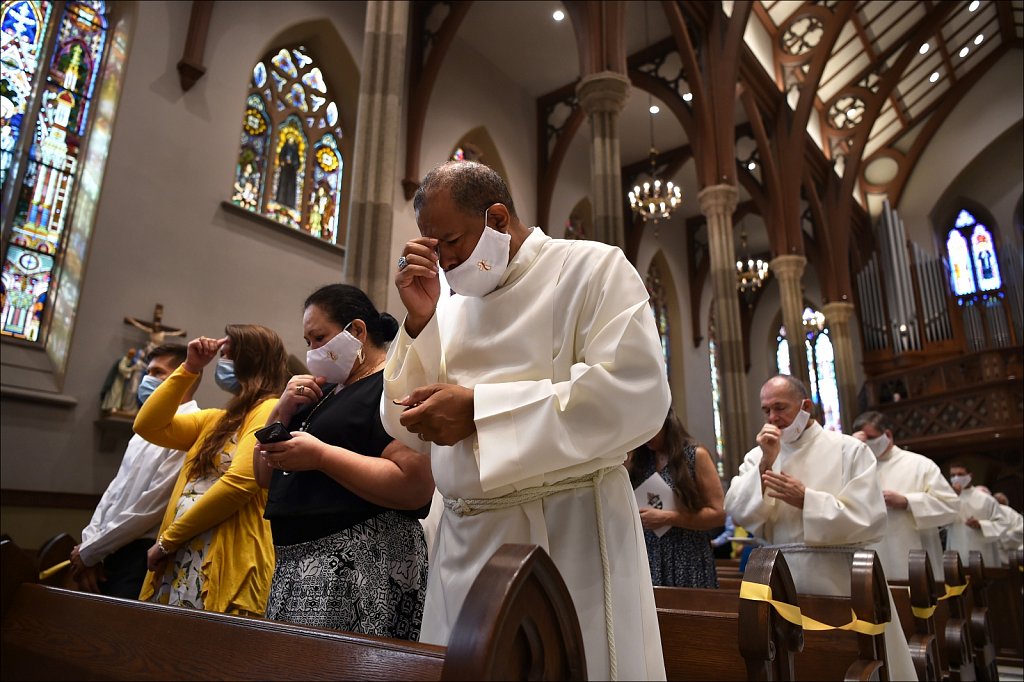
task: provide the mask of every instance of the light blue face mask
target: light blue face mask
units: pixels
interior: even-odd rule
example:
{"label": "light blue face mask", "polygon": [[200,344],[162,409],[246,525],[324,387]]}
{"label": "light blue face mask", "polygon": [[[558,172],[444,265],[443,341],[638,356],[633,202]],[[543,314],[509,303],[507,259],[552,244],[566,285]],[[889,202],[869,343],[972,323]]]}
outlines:
{"label": "light blue face mask", "polygon": [[137,400],[140,407],[144,404],[147,399],[162,382],[162,380],[154,376],[147,375],[142,378],[137,391]]}
{"label": "light blue face mask", "polygon": [[217,365],[215,375],[215,382],[221,389],[233,394],[238,394],[241,389],[241,385],[235,374],[233,361],[225,358],[220,358]]}

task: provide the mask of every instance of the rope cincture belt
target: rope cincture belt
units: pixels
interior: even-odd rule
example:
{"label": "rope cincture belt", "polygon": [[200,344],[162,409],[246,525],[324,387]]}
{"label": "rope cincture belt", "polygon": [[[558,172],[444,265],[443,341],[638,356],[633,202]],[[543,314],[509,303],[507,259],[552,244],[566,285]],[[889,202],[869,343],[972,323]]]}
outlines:
{"label": "rope cincture belt", "polygon": [[599,547],[602,571],[606,637],[608,644],[610,680],[617,680],[617,660],[613,625],[610,568],[603,515],[603,511],[599,487],[604,475],[621,467],[610,466],[582,476],[569,478],[549,484],[545,484],[522,489],[494,498],[444,498],[445,507],[459,516],[470,516],[520,505],[542,499],[556,493],[587,487],[593,487],[597,520]]}
{"label": "rope cincture belt", "polygon": [[772,605],[776,612],[786,620],[807,630],[817,631],[832,630],[845,630],[873,636],[883,634],[887,623],[875,623],[859,620],[851,608],[852,620],[847,624],[839,626],[828,625],[803,615],[798,606],[774,600],[770,586],[762,584],[743,581],[740,586],[739,598],[743,599],[766,602]]}
{"label": "rope cincture belt", "polygon": [[[942,601],[954,597],[959,596],[969,587],[970,576],[966,576],[964,585],[954,586],[945,585],[945,594],[936,601]],[[917,607],[912,607],[912,611],[914,616],[921,619],[928,619],[932,617],[937,608],[938,604],[932,606],[923,608]]]}

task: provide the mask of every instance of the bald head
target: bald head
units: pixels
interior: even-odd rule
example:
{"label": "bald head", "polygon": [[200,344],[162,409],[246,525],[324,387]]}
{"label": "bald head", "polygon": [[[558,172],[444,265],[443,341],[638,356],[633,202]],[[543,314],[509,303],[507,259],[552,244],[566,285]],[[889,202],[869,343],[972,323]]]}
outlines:
{"label": "bald head", "polygon": [[810,413],[813,407],[808,397],[808,393],[802,382],[788,375],[778,375],[769,379],[762,387],[760,394],[761,407],[767,423],[782,429],[791,425],[802,409]]}
{"label": "bald head", "polygon": [[809,399],[809,394],[806,387],[802,381],[790,375],[780,374],[772,377],[762,386],[762,395],[769,386],[774,391],[781,391],[789,394],[794,400],[803,401]]}

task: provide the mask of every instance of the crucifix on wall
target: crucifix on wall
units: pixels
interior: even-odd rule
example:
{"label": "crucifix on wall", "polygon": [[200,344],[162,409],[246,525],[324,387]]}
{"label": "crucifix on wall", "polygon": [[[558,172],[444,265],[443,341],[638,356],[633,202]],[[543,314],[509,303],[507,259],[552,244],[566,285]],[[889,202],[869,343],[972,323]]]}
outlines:
{"label": "crucifix on wall", "polygon": [[186,335],[186,330],[179,328],[169,327],[163,324],[163,304],[157,303],[154,308],[152,320],[143,320],[129,316],[124,317],[124,322],[148,333],[149,341],[145,349],[147,353],[154,348],[164,343],[167,336],[176,337],[182,337]]}

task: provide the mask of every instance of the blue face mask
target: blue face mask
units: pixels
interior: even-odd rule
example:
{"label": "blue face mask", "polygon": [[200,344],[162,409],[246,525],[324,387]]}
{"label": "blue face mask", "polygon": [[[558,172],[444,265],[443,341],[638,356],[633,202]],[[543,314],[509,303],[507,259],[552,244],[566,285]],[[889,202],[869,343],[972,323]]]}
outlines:
{"label": "blue face mask", "polygon": [[241,389],[241,385],[236,377],[234,367],[233,361],[225,358],[220,358],[216,367],[215,382],[221,389],[233,394],[239,393]]}
{"label": "blue face mask", "polygon": [[139,406],[141,407],[158,386],[162,383],[162,380],[154,376],[147,375],[142,378],[137,391],[137,398]]}

